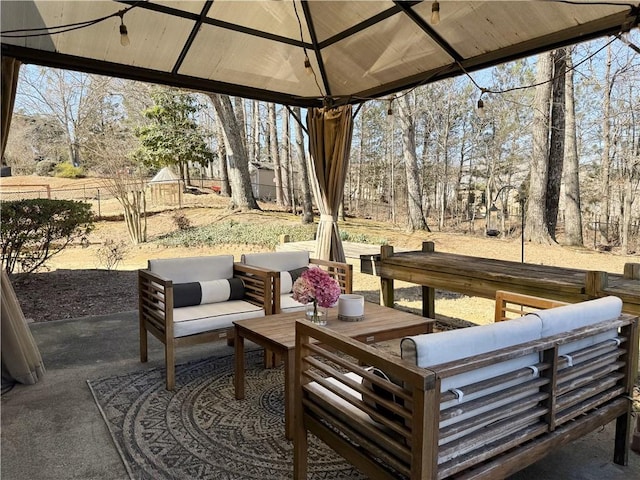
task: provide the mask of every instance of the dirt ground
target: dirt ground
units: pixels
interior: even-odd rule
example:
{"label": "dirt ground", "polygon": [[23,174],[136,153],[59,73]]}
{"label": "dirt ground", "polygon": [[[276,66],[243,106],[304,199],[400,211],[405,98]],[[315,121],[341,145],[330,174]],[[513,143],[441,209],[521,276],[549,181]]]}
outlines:
{"label": "dirt ground", "polygon": [[[167,248],[152,241],[160,235],[177,229],[173,218],[177,207],[169,205],[149,205],[153,214],[148,217],[148,233],[150,242],[140,245],[127,245],[124,259],[112,270],[108,270],[99,253],[105,241],[128,242],[128,237],[124,222],[116,219],[121,210],[115,199],[101,202],[101,215],[113,219],[98,221],[85,246],[73,245],[51,259],[44,271],[29,275],[13,275],[14,286],[26,317],[31,321],[43,321],[105,314],[137,309],[136,270],[145,267],[148,259],[219,254],[233,254],[238,261],[242,253],[250,251],[265,251],[266,247],[251,245],[230,245],[202,248]],[[438,251],[515,261],[520,261],[521,249],[520,238],[500,238],[439,232],[408,232],[391,224],[351,218],[340,224],[340,228],[355,233],[364,233],[372,237],[381,237],[396,248],[419,249],[424,241],[434,241]],[[529,263],[560,266],[621,273],[626,262],[640,262],[640,255],[627,256],[581,248],[525,244],[525,261]],[[214,194],[202,195],[186,194],[181,211],[195,227],[224,220],[232,216],[234,220],[256,223],[288,222],[295,226],[300,220],[294,215],[279,210],[272,204],[261,204],[263,212],[232,213],[226,209],[227,200]],[[489,299],[473,298],[447,292],[437,292],[436,309],[441,316],[484,324],[492,319],[494,303]],[[70,180],[28,176],[2,178],[0,185],[3,196],[20,189],[20,185],[49,183],[52,188],[79,188],[83,185],[96,186],[98,179]],[[379,278],[360,273],[357,260],[349,259],[354,265],[354,290],[364,293],[369,300],[378,300]],[[396,281],[398,292],[396,300],[400,306],[412,309],[420,309],[420,288]]]}

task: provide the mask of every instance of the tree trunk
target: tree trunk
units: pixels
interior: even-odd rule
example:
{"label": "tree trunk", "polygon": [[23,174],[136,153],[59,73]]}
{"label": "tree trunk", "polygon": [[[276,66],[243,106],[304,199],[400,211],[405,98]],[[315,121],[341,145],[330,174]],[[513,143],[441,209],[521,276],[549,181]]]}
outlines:
{"label": "tree trunk", "polygon": [[300,107],[295,107],[294,112],[296,119],[296,127],[295,131],[296,141],[296,147],[298,163],[298,168],[300,173],[299,178],[299,183],[302,194],[302,207],[303,211],[302,216],[302,223],[305,224],[313,223],[313,207],[306,156],[303,143],[304,139],[303,130],[302,126],[300,122],[301,118],[301,111]]}
{"label": "tree trunk", "polygon": [[256,201],[252,191],[248,165],[248,159],[242,138],[242,131],[237,123],[237,119],[234,113],[230,98],[226,95],[208,94],[221,121],[224,131],[225,137],[225,141],[229,158],[229,174],[232,186],[231,209],[260,209]]}
{"label": "tree trunk", "polygon": [[633,194],[633,177],[630,171],[629,174],[624,176],[624,189],[623,204],[621,232],[621,240],[622,252],[625,256],[629,254],[629,240],[632,216],[631,214],[634,195]]}
{"label": "tree trunk", "polygon": [[610,181],[611,159],[610,155],[611,139],[610,126],[611,118],[611,91],[613,87],[613,82],[611,79],[611,65],[612,61],[610,44],[607,48],[607,58],[606,63],[603,105],[602,142],[602,152],[601,159],[600,180],[601,216],[600,231],[601,243],[605,244],[609,244],[608,231],[608,226],[610,218]]}
{"label": "tree trunk", "polygon": [[229,177],[227,163],[227,154],[224,130],[222,124],[222,120],[218,116],[217,129],[217,139],[219,155],[219,169],[221,184],[221,189],[220,194],[226,197],[230,197],[232,192]]}
{"label": "tree trunk", "polygon": [[[247,141],[246,118],[246,113],[244,109],[244,100],[240,97],[233,97],[234,103],[234,109],[240,132],[242,132],[241,137],[244,145],[245,153],[247,150]],[[248,154],[246,158],[250,158]]]}
{"label": "tree trunk", "polygon": [[553,240],[556,240],[556,231],[559,207],[560,190],[562,178],[564,155],[565,123],[565,84],[566,62],[566,50],[562,48],[552,52],[553,68],[551,123],[549,157],[545,204],[545,218],[549,234]]}
{"label": "tree trunk", "polygon": [[284,200],[282,176],[282,168],[280,160],[277,134],[276,113],[275,104],[269,102],[268,107],[269,129],[269,150],[274,172],[274,176],[276,195],[276,201],[277,205],[282,206],[284,205]]}
{"label": "tree trunk", "polygon": [[546,53],[538,56],[535,83],[540,85],[536,87],[533,105],[534,109],[533,128],[533,148],[531,160],[530,178],[528,198],[527,218],[525,232],[525,239],[534,243],[552,243],[545,219],[545,194],[548,174],[547,166],[549,147],[548,137],[549,131],[549,113],[551,94],[551,85],[549,81],[552,71],[552,60],[550,54]]}
{"label": "tree trunk", "polygon": [[579,163],[578,159],[573,78],[573,67],[571,51],[570,49],[565,60],[567,69],[565,80],[566,118],[564,175],[565,227],[565,245],[584,246],[583,238],[579,179]]}
{"label": "tree trunk", "polygon": [[281,160],[282,180],[283,198],[285,206],[290,207],[295,206],[293,201],[292,190],[292,174],[290,150],[290,135],[289,112],[286,108],[281,109],[282,119],[282,140],[281,145],[282,149]]}
{"label": "tree trunk", "polygon": [[250,157],[251,161],[258,162],[260,159],[260,102],[256,100],[252,104],[252,120],[253,136],[252,140],[253,142],[253,155]]}
{"label": "tree trunk", "polygon": [[355,199],[355,209],[359,216],[360,201],[362,194],[362,189],[361,185],[363,161],[364,157],[364,134],[365,124],[364,119],[366,111],[366,103],[362,105],[362,107],[359,116],[359,130],[360,134],[359,138],[357,158],[356,176]]}
{"label": "tree trunk", "polygon": [[416,151],[415,126],[414,119],[409,102],[409,95],[405,95],[398,100],[399,109],[399,113],[398,117],[402,133],[403,156],[404,158],[407,188],[407,198],[409,221],[409,227],[413,230],[425,230],[427,226],[422,208],[422,196]]}

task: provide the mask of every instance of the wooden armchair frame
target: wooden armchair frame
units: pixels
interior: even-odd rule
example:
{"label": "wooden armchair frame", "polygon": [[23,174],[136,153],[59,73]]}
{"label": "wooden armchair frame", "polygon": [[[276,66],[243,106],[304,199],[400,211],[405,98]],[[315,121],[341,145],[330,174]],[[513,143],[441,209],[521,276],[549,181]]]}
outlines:
{"label": "wooden armchair frame", "polygon": [[496,290],[495,311],[495,322],[498,322],[520,317],[538,310],[547,309],[569,304],[561,301],[554,300],[506,291]]}
{"label": "wooden armchair frame", "polygon": [[[138,273],[140,347],[140,359],[143,363],[148,361],[148,346],[147,333],[150,333],[165,345],[166,390],[173,390],[175,386],[175,348],[183,346],[192,345],[224,339],[232,341],[234,333],[233,325],[220,329],[212,330],[177,338],[174,336],[173,303],[173,282],[147,269],[140,269]],[[245,291],[245,301],[263,308],[267,316],[273,312],[273,297],[271,287],[273,280],[273,273],[268,271],[240,264],[234,262],[234,277],[243,279]]]}
{"label": "wooden armchair frame", "polygon": [[[310,258],[309,265],[316,265],[325,269],[332,277],[336,279],[343,294],[348,294],[352,293],[353,285],[353,265],[346,263]],[[273,314],[281,313],[280,294],[280,272],[270,272],[274,274],[273,289]]]}

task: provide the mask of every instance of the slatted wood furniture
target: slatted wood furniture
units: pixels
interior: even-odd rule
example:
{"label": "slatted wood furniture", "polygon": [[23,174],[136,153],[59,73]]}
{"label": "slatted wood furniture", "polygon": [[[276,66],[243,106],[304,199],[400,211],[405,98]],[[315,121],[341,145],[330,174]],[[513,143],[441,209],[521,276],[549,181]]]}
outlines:
{"label": "slatted wood furniture", "polygon": [[[161,259],[148,261],[148,268],[139,270],[138,276],[140,341],[140,358],[142,363],[148,360],[147,333],[152,334],[165,345],[166,384],[167,390],[173,390],[175,385],[175,351],[176,347],[198,344],[223,339],[231,340],[234,332],[232,321],[245,318],[265,317],[273,312],[273,300],[271,286],[273,279],[271,273],[236,263],[232,255]],[[187,306],[175,307],[174,288],[192,282],[211,282],[228,280],[232,278],[241,279],[244,288],[241,299]]]}
{"label": "slatted wood furniture", "polygon": [[[537,461],[560,446],[615,420],[616,424],[614,462],[626,466],[630,436],[631,396],[638,360],[638,317],[620,313],[621,301],[609,297],[537,312],[518,319],[402,340],[403,360],[302,320],[296,323],[294,479],[307,479],[307,434],[312,433],[370,477],[378,479],[495,479],[504,478]],[[384,379],[369,368],[374,367],[386,373]]]}
{"label": "slatted wood furniture", "polygon": [[265,252],[246,254],[241,255],[241,263],[266,270],[272,272],[273,278],[272,288],[274,301],[273,308],[273,313],[287,312],[304,310],[304,305],[297,302],[291,298],[292,280],[289,273],[303,268],[316,266],[324,269],[339,283],[342,293],[352,293],[353,281],[353,268],[351,264],[311,258],[309,251],[291,251],[289,252]]}
{"label": "slatted wood furniture", "polygon": [[[284,361],[285,379],[285,434],[290,440],[293,436],[293,385],[295,334],[295,322],[304,316],[297,312],[275,314],[263,319],[234,320],[235,330],[235,373],[234,378],[236,399],[244,399],[244,339],[249,340],[265,348],[265,352],[270,351],[280,356]],[[434,320],[428,319],[402,311],[381,306],[365,301],[365,319],[358,322],[345,322],[337,319],[337,308],[330,309],[328,323],[324,328],[335,331],[364,343],[376,343],[409,335],[432,332]]]}
{"label": "slatted wood furniture", "polygon": [[498,322],[514,318],[518,318],[541,309],[548,309],[568,304],[560,301],[527,295],[506,291],[500,290],[496,292],[495,309],[495,314],[494,321]]}
{"label": "slatted wood furniture", "polygon": [[381,277],[381,294],[384,305],[394,306],[394,279],[423,286],[423,316],[435,319],[435,289],[461,293],[468,295],[494,299],[496,290],[504,290],[571,303],[607,296],[616,296],[622,299],[624,312],[640,316],[640,263],[626,263],[622,275],[612,273],[516,262],[437,252],[433,242],[424,242],[421,251],[395,252],[392,246],[382,246],[380,255],[361,255],[361,271]]}

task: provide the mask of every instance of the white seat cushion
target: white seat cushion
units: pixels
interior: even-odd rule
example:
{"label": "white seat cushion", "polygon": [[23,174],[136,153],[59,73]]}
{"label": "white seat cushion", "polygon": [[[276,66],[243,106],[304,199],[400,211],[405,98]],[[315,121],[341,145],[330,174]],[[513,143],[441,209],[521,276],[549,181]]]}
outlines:
{"label": "white seat cushion", "polygon": [[174,317],[174,338],[182,337],[208,331],[233,327],[232,321],[266,316],[263,308],[241,300],[231,300],[231,301],[178,308],[174,309],[173,313]]}

